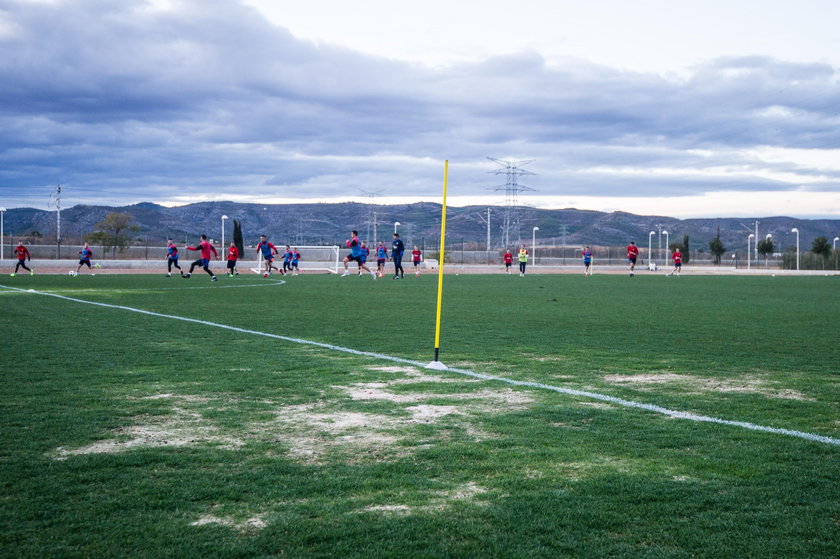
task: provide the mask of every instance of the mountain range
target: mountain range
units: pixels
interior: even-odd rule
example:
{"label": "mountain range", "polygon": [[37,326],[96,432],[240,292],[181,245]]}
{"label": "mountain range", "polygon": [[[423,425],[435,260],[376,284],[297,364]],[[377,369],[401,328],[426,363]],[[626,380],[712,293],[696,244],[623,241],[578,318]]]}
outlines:
{"label": "mountain range", "polygon": [[[401,205],[372,205],[356,203],[285,204],[281,205],[253,204],[219,201],[168,207],[146,202],[122,207],[77,205],[61,211],[61,236],[64,244],[79,243],[84,235],[96,231],[99,223],[111,212],[130,213],[137,230],[131,233],[139,243],[161,243],[168,237],[180,241],[193,241],[201,232],[219,241],[224,215],[226,240],[232,237],[232,220],[240,221],[246,244],[254,244],[262,233],[276,244],[314,245],[343,243],[352,228],[358,230],[362,239],[390,241],[395,225],[407,245],[436,242],[440,235],[441,204],[417,203]],[[688,234],[691,250],[708,250],[708,243],[720,232],[721,241],[729,249],[746,249],[748,235],[754,232],[757,219],[760,240],[770,233],[781,249],[795,246],[794,228],[799,229],[801,250],[808,250],[814,238],[824,235],[830,242],[840,234],[840,220],[823,219],[813,220],[779,216],[774,217],[677,219],[672,217],[570,209],[542,209],[519,207],[509,213],[508,245],[515,246],[519,240],[529,245],[534,234],[538,245],[569,246],[622,246],[632,240],[643,248],[651,241],[656,247],[660,231],[667,231],[669,242],[679,242]],[[465,248],[482,250],[486,247],[488,206],[447,207],[447,243],[461,243]],[[56,240],[57,212],[30,208],[14,208],[5,213],[4,229],[8,239],[40,237],[44,243]],[[489,207],[491,249],[502,248],[506,207]]]}

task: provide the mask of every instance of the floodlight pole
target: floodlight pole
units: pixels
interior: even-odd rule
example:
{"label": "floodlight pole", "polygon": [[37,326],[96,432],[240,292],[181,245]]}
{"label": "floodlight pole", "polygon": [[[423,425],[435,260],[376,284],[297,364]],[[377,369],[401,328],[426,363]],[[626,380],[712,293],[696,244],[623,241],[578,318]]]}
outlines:
{"label": "floodlight pole", "polygon": [[798,228],[793,227],[791,231],[792,233],[796,233],[796,268],[798,272],[800,269],[800,249],[799,236],[799,232]]}
{"label": "floodlight pole", "polygon": [[654,261],[652,254],[652,237],[655,235],[655,231],[651,231],[649,234],[648,258],[648,263],[649,271],[651,268],[651,264],[655,262]]}
{"label": "floodlight pole", "polygon": [[225,222],[228,218],[228,216],[226,215],[222,215],[221,218],[221,250],[220,255],[225,249]]}
{"label": "floodlight pole", "polygon": [[667,231],[662,231],[662,235],[664,233],[666,242],[665,243],[665,254],[663,260],[663,265],[667,267],[668,253],[670,249],[669,248],[669,232]]}
{"label": "floodlight pole", "polygon": [[4,206],[0,210],[0,260],[4,260],[4,215],[7,210]]}
{"label": "floodlight pole", "polygon": [[835,269],[837,269],[837,265],[838,259],[837,254],[837,250],[836,245],[837,247],[837,242],[840,241],[840,237],[835,237],[833,240],[833,250],[835,257]]}
{"label": "floodlight pole", "polygon": [[533,265],[537,264],[536,263],[535,250],[535,234],[539,229],[540,228],[535,226],[532,230],[532,257]]}
{"label": "floodlight pole", "polygon": [[397,221],[395,222],[394,223],[394,232],[396,235],[397,231],[397,227],[402,224],[401,223]]}
{"label": "floodlight pole", "polygon": [[747,242],[747,268],[749,271],[750,267],[750,253],[751,239],[754,239],[755,235],[751,233],[748,237]]}

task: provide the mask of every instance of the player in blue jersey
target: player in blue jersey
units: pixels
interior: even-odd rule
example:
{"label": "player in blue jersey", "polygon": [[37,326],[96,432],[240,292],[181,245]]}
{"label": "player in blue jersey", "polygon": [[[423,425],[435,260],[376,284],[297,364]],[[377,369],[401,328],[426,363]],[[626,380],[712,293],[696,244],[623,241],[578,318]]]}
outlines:
{"label": "player in blue jersey", "polygon": [[80,270],[81,270],[82,266],[86,266],[90,271],[91,265],[92,251],[89,246],[89,244],[85,241],[83,248],[79,252],[80,258],[78,267],[76,271],[77,275]]}
{"label": "player in blue jersey", "polygon": [[349,276],[349,262],[353,261],[357,262],[359,271],[364,270],[371,274],[371,275],[375,280],[377,275],[365,265],[366,255],[363,248],[362,243],[358,238],[358,232],[354,230],[351,233],[351,238],[344,243],[350,249],[350,253],[343,260],[345,270],[341,277]]}
{"label": "player in blue jersey", "polygon": [[582,251],[582,255],[584,266],[584,275],[587,276],[591,275],[592,252],[589,246],[585,246]]}
{"label": "player in blue jersey", "polygon": [[284,274],[292,270],[291,262],[293,258],[293,253],[289,245],[286,245],[283,257],[283,270]]}
{"label": "player in blue jersey", "polygon": [[291,265],[292,275],[295,276],[299,274],[299,262],[301,258],[301,253],[296,249],[298,248],[293,248],[291,252]]}
{"label": "player in blue jersey", "polygon": [[171,271],[173,266],[179,270],[179,274],[183,272],[182,268],[178,265],[179,256],[177,247],[171,238],[167,240],[167,269],[168,267],[167,277],[171,277]]}
{"label": "player in blue jersey", "polygon": [[280,269],[273,265],[274,257],[278,252],[276,248],[272,243],[268,242],[265,235],[260,235],[260,242],[257,246],[257,252],[262,254],[262,256],[266,264],[266,273],[270,275],[272,269],[276,270],[283,274],[286,272]]}
{"label": "player in blue jersey", "polygon": [[403,241],[400,239],[399,234],[395,232],[393,235],[391,258],[394,264],[395,274],[393,279],[399,279],[404,277],[404,271],[402,265],[402,259],[405,248]]}

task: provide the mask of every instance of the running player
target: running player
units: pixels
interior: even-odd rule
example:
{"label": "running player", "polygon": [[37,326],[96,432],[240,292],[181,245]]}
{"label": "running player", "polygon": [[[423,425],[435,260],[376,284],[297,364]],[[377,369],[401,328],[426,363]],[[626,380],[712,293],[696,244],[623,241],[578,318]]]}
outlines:
{"label": "running player", "polygon": [[207,274],[211,276],[211,281],[217,281],[217,277],[209,268],[209,263],[213,257],[218,258],[218,254],[214,246],[207,241],[206,235],[202,234],[200,237],[200,243],[196,246],[187,246],[186,249],[192,251],[200,251],[200,257],[191,264],[189,272],[180,274],[182,278],[189,279],[193,271],[197,267],[201,267]]}
{"label": "running player", "polygon": [[289,245],[286,245],[283,257],[283,273],[290,272],[292,268],[291,263],[293,257],[293,253]]}
{"label": "running player", "polygon": [[675,275],[679,276],[681,271],[681,267],[682,255],[679,247],[677,247],[672,254],[672,258],[674,266],[673,271],[668,275]]}
{"label": "running player", "polygon": [[385,263],[388,257],[388,253],[387,249],[382,241],[379,241],[376,249],[377,269],[377,273],[380,278],[384,275]]}
{"label": "running player", "polygon": [[31,257],[30,253],[27,248],[23,244],[20,240],[18,244],[14,249],[14,253],[18,256],[18,261],[16,266],[14,272],[10,274],[11,277],[15,277],[20,267],[30,272],[30,275],[34,275],[34,271],[28,267],[27,268],[26,262],[27,260],[31,261]]}
{"label": "running player", "polygon": [[78,267],[76,271],[77,275],[81,269],[83,265],[87,267],[90,272],[91,266],[92,250],[90,249],[89,244],[85,241],[83,248],[79,252],[80,258]]}
{"label": "running player", "polygon": [[591,270],[590,270],[592,259],[592,253],[589,246],[585,246],[582,252],[582,256],[585,269],[584,270],[584,275],[587,276],[591,275]]}
{"label": "running player", "polygon": [[420,265],[422,254],[417,245],[415,245],[412,251],[412,260],[415,272],[415,276],[420,276]]}
{"label": "running player", "polygon": [[629,273],[630,277],[634,277],[634,272],[637,259],[638,258],[639,250],[634,241],[631,241],[627,248],[627,254],[629,265]]}
{"label": "running player", "polygon": [[361,270],[364,270],[371,274],[371,276],[376,280],[376,274],[365,265],[366,256],[362,244],[359,240],[357,231],[353,230],[351,233],[351,238],[345,241],[345,245],[350,249],[350,253],[343,260],[345,270],[341,277],[349,276],[349,262],[353,261],[357,262],[360,275],[361,275]]}
{"label": "running player", "polygon": [[273,265],[274,255],[278,254],[278,250],[272,243],[268,242],[265,235],[260,235],[260,242],[257,246],[256,251],[261,254],[266,263],[266,273],[270,274],[272,269],[279,271],[281,274],[285,274],[285,271],[279,269]]}
{"label": "running player", "polygon": [[237,247],[234,242],[231,242],[228,249],[227,259],[227,263],[228,277],[234,277],[234,275],[240,275],[236,268],[237,263],[239,256],[239,251]]}
{"label": "running player", "polygon": [[513,259],[513,255],[509,248],[507,249],[503,256],[503,260],[505,267],[506,272],[509,276],[511,274],[511,270]]}
{"label": "running player", "polygon": [[177,268],[181,274],[183,272],[182,268],[178,265],[179,256],[177,247],[171,238],[167,240],[167,277],[171,277],[171,271],[173,267]]}
{"label": "running player", "polygon": [[393,235],[391,258],[394,264],[395,274],[393,279],[397,279],[404,278],[404,270],[402,266],[402,260],[405,249],[403,241],[399,238],[399,234],[395,232]]}
{"label": "running player", "polygon": [[301,258],[301,254],[296,248],[292,249],[291,264],[292,275],[295,276],[299,274],[299,262]]}
{"label": "running player", "polygon": [[519,268],[519,273],[520,277],[524,277],[528,260],[529,253],[525,245],[521,244],[518,252]]}

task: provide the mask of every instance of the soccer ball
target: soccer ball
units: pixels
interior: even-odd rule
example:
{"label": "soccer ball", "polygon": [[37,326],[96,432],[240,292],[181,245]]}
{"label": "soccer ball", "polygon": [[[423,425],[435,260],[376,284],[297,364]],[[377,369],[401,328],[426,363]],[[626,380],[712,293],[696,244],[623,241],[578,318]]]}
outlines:
{"label": "soccer ball", "polygon": [[263,277],[266,278],[268,278],[270,274],[268,272],[264,272],[266,273],[263,273]]}
{"label": "soccer ball", "polygon": [[72,277],[77,275],[77,272],[72,270],[68,272],[68,275]]}

